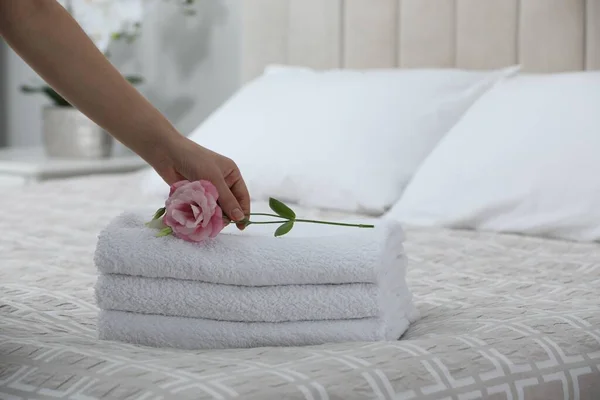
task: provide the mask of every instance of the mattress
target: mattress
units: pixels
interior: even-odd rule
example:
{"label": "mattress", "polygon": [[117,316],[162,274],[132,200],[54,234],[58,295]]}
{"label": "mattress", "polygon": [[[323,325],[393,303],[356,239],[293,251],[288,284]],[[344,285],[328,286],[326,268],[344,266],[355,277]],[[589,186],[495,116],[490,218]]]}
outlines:
{"label": "mattress", "polygon": [[[454,230],[407,230],[408,280],[422,316],[399,341],[368,343],[345,343],[295,348],[268,348],[195,351],[150,348],[98,340],[95,329],[97,311],[92,290],[97,276],[92,260],[97,234],[107,221],[127,208],[154,206],[152,201],[139,195],[136,174],[54,181],[9,191],[4,189],[0,201],[0,232],[0,398],[136,399],[478,399],[600,399],[600,245]],[[312,210],[297,210],[299,214],[318,218],[337,217]]]}

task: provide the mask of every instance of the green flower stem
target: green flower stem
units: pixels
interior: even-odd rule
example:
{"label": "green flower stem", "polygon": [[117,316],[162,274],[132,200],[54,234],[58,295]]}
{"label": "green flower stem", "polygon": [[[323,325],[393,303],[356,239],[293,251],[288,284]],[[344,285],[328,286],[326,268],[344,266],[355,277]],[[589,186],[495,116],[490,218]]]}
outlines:
{"label": "green flower stem", "polygon": [[269,224],[280,224],[287,221],[297,222],[301,222],[319,224],[330,225],[350,227],[367,228],[374,228],[374,225],[358,224],[352,224],[340,223],[321,221],[317,221],[298,219],[293,220],[273,221],[258,222],[252,221],[247,221],[246,225]]}
{"label": "green flower stem", "polygon": [[266,213],[251,213],[248,215],[253,216],[266,216],[278,218],[284,218],[279,215]]}
{"label": "green flower stem", "polygon": [[[319,224],[341,226],[349,227],[368,228],[374,228],[375,225],[342,223],[338,222],[321,221],[304,219],[285,219],[277,221],[256,221],[258,222],[247,220],[246,223],[247,225],[262,224],[280,224],[287,221],[299,222]],[[268,216],[272,217],[281,218],[281,216],[273,214],[259,213],[250,213],[250,215],[261,216]]]}
{"label": "green flower stem", "polygon": [[[283,223],[289,220],[285,218],[275,214],[261,213],[250,213],[249,216],[265,216],[277,218],[282,219],[279,221],[272,221],[267,223]],[[248,223],[246,224],[253,223],[251,224],[264,223],[262,222],[250,222],[248,218],[244,219],[245,220],[234,222],[237,223]],[[225,215],[222,217],[229,223],[235,223]]]}
{"label": "green flower stem", "polygon": [[322,224],[340,226],[352,227],[365,228],[374,228],[374,225],[366,224],[359,224],[341,223],[337,222],[321,221],[312,220],[300,219],[295,219],[292,221],[297,222],[302,222],[309,223]]}
{"label": "green flower stem", "polygon": [[257,221],[259,222],[251,221],[247,220],[245,223],[247,227],[248,225],[267,224],[281,224],[286,222],[289,220],[271,221]]}

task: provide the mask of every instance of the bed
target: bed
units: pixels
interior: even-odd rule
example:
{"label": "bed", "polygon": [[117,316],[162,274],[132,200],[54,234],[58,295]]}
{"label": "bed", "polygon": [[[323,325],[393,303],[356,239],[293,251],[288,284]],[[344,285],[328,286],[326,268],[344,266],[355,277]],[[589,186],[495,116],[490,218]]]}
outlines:
{"label": "bed", "polygon": [[[398,342],[332,344],[297,348],[265,348],[207,351],[188,351],[150,348],[97,340],[95,328],[97,313],[93,291],[97,274],[92,261],[97,235],[110,218],[135,205],[147,207],[152,200],[139,194],[140,173],[46,182],[2,193],[0,228],[0,398],[7,399],[233,399],[408,399],[431,400],[454,399],[600,399],[600,246],[596,244],[458,229],[416,228],[407,229],[408,281],[422,316]],[[438,0],[377,1],[376,7],[357,0],[244,0],[244,79],[251,79],[268,63],[294,63],[318,68],[451,66],[493,68],[521,62],[527,70],[546,72],[600,68],[600,5],[597,1],[527,0],[494,2]],[[350,216],[308,208],[295,211],[310,218],[346,218]],[[481,24],[485,15],[500,15],[495,24]],[[255,202],[254,211],[266,208],[263,202]]]}

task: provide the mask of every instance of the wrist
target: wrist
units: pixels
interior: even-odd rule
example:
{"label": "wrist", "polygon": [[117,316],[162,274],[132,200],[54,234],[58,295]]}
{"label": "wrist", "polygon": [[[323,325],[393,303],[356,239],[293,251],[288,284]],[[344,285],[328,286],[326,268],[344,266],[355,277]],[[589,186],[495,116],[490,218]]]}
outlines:
{"label": "wrist", "polygon": [[140,149],[134,149],[149,165],[158,170],[160,169],[171,168],[174,163],[174,154],[176,154],[177,148],[180,148],[187,138],[181,134],[173,127],[169,125],[168,127],[156,128],[145,132],[145,140],[140,141]]}

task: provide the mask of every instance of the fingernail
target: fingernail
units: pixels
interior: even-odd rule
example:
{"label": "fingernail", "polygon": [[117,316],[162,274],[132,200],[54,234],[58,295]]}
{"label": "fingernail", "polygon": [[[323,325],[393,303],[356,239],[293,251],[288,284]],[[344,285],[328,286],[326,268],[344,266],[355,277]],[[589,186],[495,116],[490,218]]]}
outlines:
{"label": "fingernail", "polygon": [[244,213],[238,208],[237,208],[232,211],[232,215],[231,215],[234,221],[240,221],[244,219],[245,217]]}

